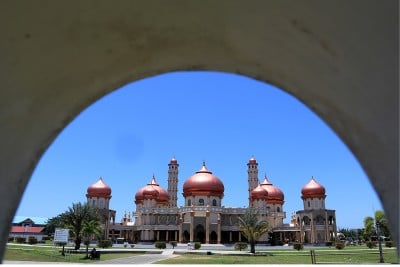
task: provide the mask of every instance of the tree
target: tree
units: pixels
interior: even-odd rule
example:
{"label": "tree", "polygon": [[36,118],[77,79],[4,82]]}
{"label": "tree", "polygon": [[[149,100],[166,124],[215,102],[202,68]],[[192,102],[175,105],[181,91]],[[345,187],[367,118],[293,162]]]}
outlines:
{"label": "tree", "polygon": [[57,215],[56,217],[51,218],[46,221],[46,223],[45,227],[44,232],[49,236],[54,234],[56,228],[62,228],[63,226],[63,224],[61,220],[61,215]]}
{"label": "tree", "polygon": [[373,217],[372,217],[369,216],[364,218],[364,239],[367,240],[371,240],[371,237],[376,234],[375,222]]}
{"label": "tree", "polygon": [[374,215],[374,218],[369,216],[369,217],[364,218],[364,228],[365,226],[364,233],[365,235],[370,241],[372,236],[376,236],[378,241],[380,256],[380,263],[384,263],[382,248],[382,240],[381,236],[383,235],[387,237],[391,236],[390,235],[390,232],[388,227],[388,223],[385,215],[383,211],[379,210],[377,210]]}
{"label": "tree", "polygon": [[267,222],[267,221],[261,219],[260,220],[257,212],[253,212],[252,208],[248,208],[245,214],[239,217],[239,227],[241,230],[243,234],[247,239],[250,245],[250,251],[251,253],[255,253],[255,245],[261,236],[269,231],[269,226]]}
{"label": "tree", "polygon": [[71,208],[70,206],[67,211],[61,214],[61,220],[70,230],[75,239],[75,249],[79,249],[82,241],[82,235],[83,223],[86,221],[96,220],[100,223],[100,219],[95,208],[91,207],[87,203],[83,204],[79,202],[80,203],[73,203]]}
{"label": "tree", "polygon": [[379,210],[375,212],[375,222],[377,229],[378,233],[386,237],[390,237],[391,236],[390,231],[388,226],[388,222],[386,217],[383,211]]}
{"label": "tree", "polygon": [[89,258],[89,251],[88,251],[91,238],[94,235],[99,236],[102,232],[101,226],[99,220],[84,220],[82,224],[82,236],[84,240],[84,244],[86,245],[86,258]]}

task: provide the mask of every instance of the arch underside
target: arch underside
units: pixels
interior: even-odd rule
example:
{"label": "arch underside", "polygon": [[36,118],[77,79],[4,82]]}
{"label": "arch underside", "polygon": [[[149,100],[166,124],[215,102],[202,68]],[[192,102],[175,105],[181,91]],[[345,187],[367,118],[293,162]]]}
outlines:
{"label": "arch underside", "polygon": [[211,70],[242,74],[274,85],[294,95],[320,116],[339,136],[356,156],[377,192],[387,214],[392,232],[399,242],[398,151],[398,5],[397,1],[278,1],[261,1],[246,5],[233,1],[202,2],[160,1],[156,3],[121,1],[117,3],[101,0],[94,7],[90,2],[70,1],[60,2],[48,1],[40,6],[34,1],[2,2],[0,6],[0,29],[2,33],[0,71],[1,88],[0,93],[0,194],[3,200],[0,204],[0,254],[2,258],[10,224],[29,179],[40,157],[64,127],[84,109],[106,94],[130,82],[162,73],[179,70]]}

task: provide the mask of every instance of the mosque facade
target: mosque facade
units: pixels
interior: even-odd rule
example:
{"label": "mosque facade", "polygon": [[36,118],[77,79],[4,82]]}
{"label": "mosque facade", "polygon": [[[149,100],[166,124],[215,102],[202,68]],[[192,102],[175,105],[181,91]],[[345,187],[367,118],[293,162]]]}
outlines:
{"label": "mosque facade", "polygon": [[122,239],[132,243],[141,242],[168,241],[176,241],[181,243],[198,242],[209,244],[221,244],[247,241],[243,235],[238,225],[238,218],[244,214],[249,207],[255,211],[261,219],[267,221],[271,231],[260,238],[259,242],[263,243],[280,244],[291,242],[314,243],[321,243],[334,240],[336,235],[336,221],[335,210],[330,210],[325,208],[326,189],[313,178],[301,189],[301,197],[305,209],[292,213],[290,224],[285,224],[286,213],[284,209],[284,193],[277,187],[272,184],[266,176],[261,183],[258,176],[258,163],[255,158],[251,157],[247,164],[248,182],[248,208],[223,206],[224,188],[222,181],[209,170],[204,162],[200,169],[184,182],[182,192],[184,200],[183,206],[178,206],[178,182],[179,164],[175,158],[171,159],[168,165],[168,186],[167,190],[161,187],[153,175],[149,183],[136,192],[135,197],[136,210],[130,214],[125,214],[120,224],[115,222],[116,211],[110,209],[111,189],[101,178],[87,189],[87,202],[98,209],[103,221],[104,238],[114,240]]}

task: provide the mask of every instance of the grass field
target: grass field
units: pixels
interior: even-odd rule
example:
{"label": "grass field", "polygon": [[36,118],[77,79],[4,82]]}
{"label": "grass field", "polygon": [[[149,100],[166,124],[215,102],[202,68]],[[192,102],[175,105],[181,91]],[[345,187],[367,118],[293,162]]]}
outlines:
{"label": "grass field", "polygon": [[[262,251],[260,256],[250,256],[246,255],[240,256],[226,255],[212,254],[214,255],[194,254],[186,254],[170,259],[157,262],[157,264],[311,264],[310,250],[304,250],[300,251],[292,250],[278,250]],[[334,248],[323,248],[319,249],[315,249],[317,263],[353,264],[375,264],[379,262],[379,252],[375,249],[369,249],[361,248],[338,250]],[[395,249],[384,249],[384,257],[385,263],[398,263]]]}
{"label": "grass field", "polygon": [[[311,264],[310,249],[306,248],[304,250],[298,251],[291,249],[265,249],[256,251],[262,255],[250,256],[248,254],[240,255],[221,255],[216,253],[211,255],[199,254],[184,254],[174,258],[157,262],[159,264]],[[66,256],[62,256],[60,252],[61,248],[52,246],[38,246],[8,245],[5,253],[4,260],[11,261],[28,261],[51,262],[95,263],[96,261],[85,259],[85,254],[70,254]],[[316,260],[317,263],[324,263],[347,264],[351,263],[358,264],[375,264],[379,262],[379,253],[377,248],[369,249],[363,246],[358,247],[347,247],[341,251],[334,248],[322,247],[315,248]],[[142,254],[137,252],[132,253],[101,253],[101,261],[125,257],[130,257]],[[392,248],[383,248],[385,263],[390,263],[397,264],[398,260],[396,254],[396,249]]]}
{"label": "grass field", "polygon": [[[46,247],[40,246],[23,246],[13,245],[11,246],[7,246],[3,260],[12,261],[28,261],[51,262],[63,262],[86,263],[93,263],[97,262],[85,258],[86,254],[66,254],[66,256],[62,256],[60,252],[61,248],[59,247],[54,247],[50,246]],[[101,261],[125,257],[129,257],[137,255],[144,254],[135,252],[136,253],[105,253],[101,254]]]}

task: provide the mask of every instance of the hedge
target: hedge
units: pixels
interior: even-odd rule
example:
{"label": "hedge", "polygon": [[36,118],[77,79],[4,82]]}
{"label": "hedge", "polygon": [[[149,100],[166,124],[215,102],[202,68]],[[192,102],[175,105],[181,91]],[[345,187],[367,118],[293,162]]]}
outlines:
{"label": "hedge", "polygon": [[304,247],[303,243],[293,243],[293,248],[299,251],[300,249],[301,251]]}
{"label": "hedge", "polygon": [[336,242],[335,245],[336,249],[344,249],[345,245],[345,243],[343,242]]}
{"label": "hedge", "polygon": [[112,246],[112,244],[111,240],[98,240],[98,244],[97,242],[98,247],[103,248],[107,248]]}
{"label": "hedge", "polygon": [[244,242],[237,242],[234,244],[234,248],[237,250],[243,251],[241,250],[246,249],[248,248],[248,244]]}
{"label": "hedge", "polygon": [[28,238],[28,242],[30,245],[37,244],[37,242],[38,242],[36,237],[32,236],[29,236]]}
{"label": "hedge", "polygon": [[155,247],[161,249],[165,249],[166,247],[166,242],[162,241],[156,241],[155,243]]}
{"label": "hedge", "polygon": [[195,242],[194,248],[195,250],[200,249],[201,245],[201,242]]}

